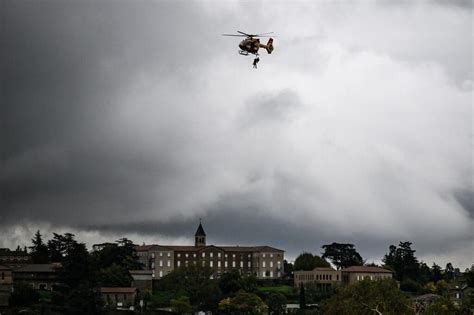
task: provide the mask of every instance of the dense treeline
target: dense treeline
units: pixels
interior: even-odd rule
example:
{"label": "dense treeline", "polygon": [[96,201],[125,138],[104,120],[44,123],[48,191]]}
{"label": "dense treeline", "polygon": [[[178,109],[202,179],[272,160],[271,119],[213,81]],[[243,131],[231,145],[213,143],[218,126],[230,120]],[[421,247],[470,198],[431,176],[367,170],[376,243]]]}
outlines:
{"label": "dense treeline", "polygon": [[[89,252],[85,244],[77,241],[74,234],[69,233],[61,234],[53,233],[53,238],[47,241],[43,240],[40,231],[37,231],[32,241],[30,252],[33,264],[58,263],[58,279],[59,285],[55,286],[47,303],[53,312],[64,314],[99,314],[102,309],[101,300],[97,288],[103,286],[130,286],[132,280],[128,270],[142,268],[135,254],[133,242],[127,239],[121,239],[105,246],[101,250]],[[44,308],[45,301],[38,296],[38,292],[23,284],[15,284],[13,293],[10,300],[12,306],[31,306],[39,301],[43,302],[37,307]]]}

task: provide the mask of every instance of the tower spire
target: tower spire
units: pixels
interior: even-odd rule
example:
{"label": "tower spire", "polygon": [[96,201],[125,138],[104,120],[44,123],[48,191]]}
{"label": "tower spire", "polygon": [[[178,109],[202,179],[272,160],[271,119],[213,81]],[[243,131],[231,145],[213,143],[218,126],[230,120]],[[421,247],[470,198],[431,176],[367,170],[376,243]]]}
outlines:
{"label": "tower spire", "polygon": [[195,247],[207,246],[206,245],[206,235],[202,226],[202,221],[200,217],[200,220],[198,228],[195,234]]}

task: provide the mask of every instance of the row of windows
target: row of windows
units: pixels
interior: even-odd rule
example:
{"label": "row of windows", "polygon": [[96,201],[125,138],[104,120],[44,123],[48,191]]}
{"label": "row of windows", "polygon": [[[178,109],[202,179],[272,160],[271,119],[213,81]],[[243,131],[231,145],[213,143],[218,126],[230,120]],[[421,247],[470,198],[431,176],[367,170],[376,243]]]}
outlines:
{"label": "row of windows", "polygon": [[[163,267],[163,261],[161,260],[160,259],[158,263],[159,267]],[[167,267],[171,267],[171,261],[169,260],[167,260],[166,265]],[[151,268],[154,269],[155,267],[155,262],[152,262],[151,264]]]}
{"label": "row of windows", "polygon": [[[165,252],[167,253],[160,252],[158,253],[159,257],[163,257],[163,256],[165,253],[167,257],[171,257],[171,252]],[[151,258],[155,258],[155,253],[151,253]]]}
{"label": "row of windows", "polygon": [[376,276],[369,275],[371,276],[367,275],[365,276],[359,275],[361,276],[357,275],[357,280],[360,281],[366,279],[374,280],[373,279],[375,278],[376,279],[380,279],[384,278],[389,277],[391,276],[375,275]]}
{"label": "row of windows", "polygon": [[[299,275],[298,276],[298,280],[314,281],[315,280],[327,280],[332,281],[332,275],[330,274],[301,274]],[[339,275],[336,275],[336,280],[339,281]]]}
{"label": "row of windows", "polygon": [[[210,252],[209,255],[209,257],[213,258],[214,256],[214,252]],[[217,257],[219,258],[221,257],[221,253],[219,252],[217,252]],[[206,257],[206,253],[204,252],[201,253],[202,257]],[[184,253],[185,257],[189,257],[189,253]],[[261,257],[266,258],[266,254],[264,252]],[[250,258],[252,257],[252,254],[247,254],[247,257]],[[181,257],[181,253],[177,253],[177,257]],[[273,254],[269,254],[269,258],[273,258]],[[224,256],[226,259],[228,256],[227,252]],[[232,257],[235,258],[236,256],[236,254],[232,254]],[[196,253],[193,253],[193,257],[196,257]],[[240,257],[243,258],[243,254],[241,254]],[[279,254],[278,256],[280,256]]]}
{"label": "row of windows", "polygon": [[[221,261],[217,261],[217,267],[220,268],[222,267]],[[213,261],[209,261],[209,267],[214,267],[214,263]],[[224,263],[224,267],[227,268],[228,268],[229,264],[228,261],[225,261]],[[240,268],[243,268],[244,266],[244,262],[242,261],[240,261]],[[232,267],[235,268],[236,266],[236,262],[234,261],[232,261]],[[250,268],[251,268],[251,263],[249,260],[247,263],[247,267]],[[177,263],[177,267],[180,267],[181,265],[181,261],[178,260]],[[204,266],[206,265],[206,261],[202,261],[202,266]],[[187,266],[189,262],[187,261],[185,261],[185,265]]]}

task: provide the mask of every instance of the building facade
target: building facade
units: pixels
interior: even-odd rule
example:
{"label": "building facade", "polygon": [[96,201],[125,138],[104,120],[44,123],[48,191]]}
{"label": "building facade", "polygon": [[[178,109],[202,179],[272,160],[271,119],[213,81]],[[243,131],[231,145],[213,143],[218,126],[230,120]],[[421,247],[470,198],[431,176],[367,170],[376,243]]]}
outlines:
{"label": "building facade", "polygon": [[153,279],[160,279],[174,269],[192,264],[198,264],[212,268],[214,271],[213,277],[218,277],[225,272],[238,271],[244,275],[254,275],[258,278],[263,279],[273,279],[280,278],[283,274],[283,269],[284,251],[268,246],[219,246],[206,244],[206,235],[201,223],[200,223],[196,232],[194,246],[160,245],[149,245],[137,246],[136,249],[139,261],[143,263],[146,269],[151,270]]}
{"label": "building facade", "polygon": [[313,283],[322,290],[327,290],[337,284],[341,284],[341,271],[339,271],[329,267],[317,267],[310,271],[294,271],[294,285],[299,288],[302,284],[305,285],[309,283]]}
{"label": "building facade", "polygon": [[341,270],[342,283],[346,284],[350,284],[367,279],[375,280],[379,279],[392,278],[393,272],[389,270],[374,266],[352,266]]}

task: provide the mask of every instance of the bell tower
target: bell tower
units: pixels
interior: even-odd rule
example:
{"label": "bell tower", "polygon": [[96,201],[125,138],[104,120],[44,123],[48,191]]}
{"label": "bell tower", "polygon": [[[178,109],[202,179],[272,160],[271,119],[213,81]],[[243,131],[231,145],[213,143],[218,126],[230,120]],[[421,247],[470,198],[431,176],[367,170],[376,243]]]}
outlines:
{"label": "bell tower", "polygon": [[203,228],[201,223],[201,219],[197,230],[195,234],[195,247],[205,247],[206,245],[206,235]]}

